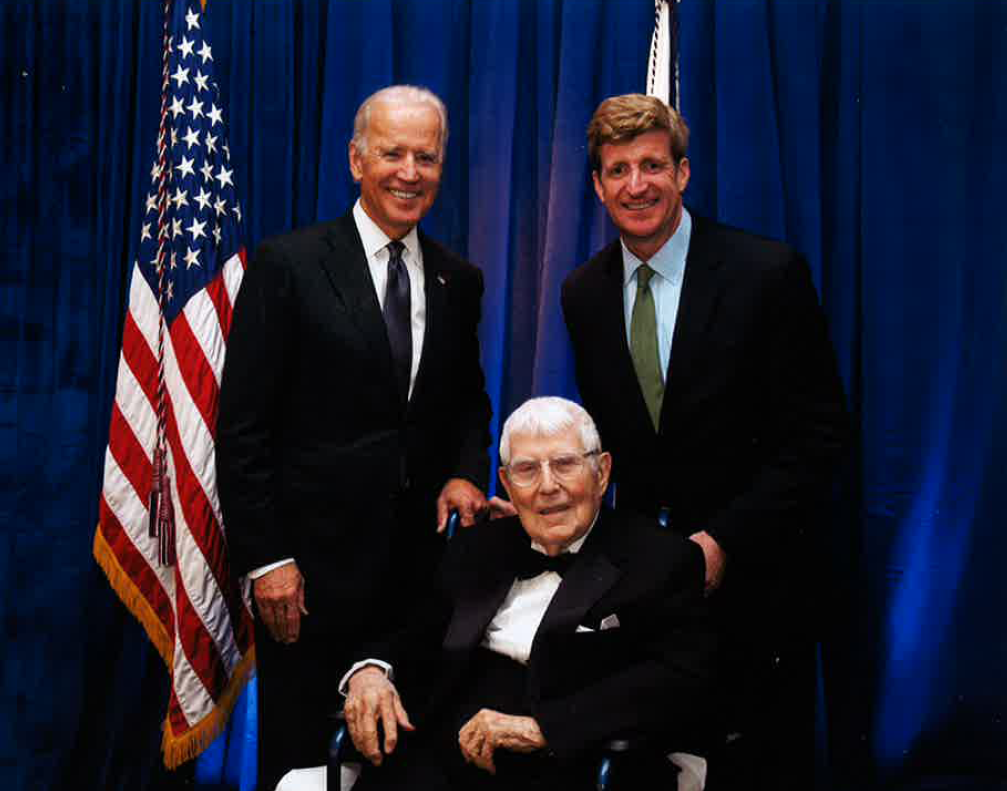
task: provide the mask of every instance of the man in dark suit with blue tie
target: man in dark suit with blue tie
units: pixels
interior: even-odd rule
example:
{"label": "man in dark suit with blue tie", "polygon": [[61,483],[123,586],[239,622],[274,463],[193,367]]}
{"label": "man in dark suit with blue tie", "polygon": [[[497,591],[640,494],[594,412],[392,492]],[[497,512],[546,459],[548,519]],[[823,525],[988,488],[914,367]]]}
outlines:
{"label": "man in dark suit with blue tie", "polygon": [[726,727],[746,747],[744,787],[810,787],[813,752],[814,652],[810,627],[818,560],[814,548],[828,518],[823,506],[849,433],[844,396],[824,317],[804,258],[786,245],[694,216],[681,203],[690,175],[687,126],[679,114],[654,97],[632,94],[604,100],[587,128],[594,188],[622,237],[572,272],[562,287],[562,307],[573,347],[578,390],[613,455],[616,506],[649,515],[697,543],[705,554],[707,591],[736,662],[726,686]]}
{"label": "man in dark suit with blue tie", "polygon": [[332,670],[350,659],[359,645],[399,626],[404,602],[424,591],[445,543],[439,533],[450,509],[458,509],[467,525],[486,507],[490,407],[480,363],[477,330],[483,286],[481,272],[418,231],[417,224],[434,203],[440,182],[448,133],[445,105],[428,90],[396,85],[368,97],[357,112],[348,163],[361,192],[355,207],[340,219],[263,242],[248,269],[238,296],[223,376],[217,436],[217,465],[220,499],[235,573],[253,580],[260,715],[260,788],[271,789],[287,769],[324,763]]}

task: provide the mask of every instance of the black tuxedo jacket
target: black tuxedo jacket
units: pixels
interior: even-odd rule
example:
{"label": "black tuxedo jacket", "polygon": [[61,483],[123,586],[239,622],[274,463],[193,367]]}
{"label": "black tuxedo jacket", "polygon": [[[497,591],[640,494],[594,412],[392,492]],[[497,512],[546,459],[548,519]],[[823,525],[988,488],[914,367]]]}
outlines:
{"label": "black tuxedo jacket", "polygon": [[[693,543],[655,527],[650,519],[604,509],[550,604],[536,634],[528,663],[527,712],[537,719],[551,749],[560,760],[576,760],[582,752],[618,734],[641,734],[665,737],[679,747],[701,749],[715,668],[716,642],[702,593],[704,572],[703,552]],[[390,656],[404,705],[422,723],[448,713],[457,701],[468,698],[470,685],[480,683],[469,670],[487,628],[511,588],[520,556],[531,543],[516,517],[461,532],[449,545],[440,577],[441,600],[424,606],[412,629],[387,646],[372,647],[370,656]],[[616,616],[619,626],[601,629],[603,619]],[[594,631],[578,631],[578,625]]]}
{"label": "black tuxedo jacket", "polygon": [[653,515],[667,507],[672,528],[685,535],[705,529],[726,550],[729,564],[723,594],[760,611],[760,629],[777,621],[782,597],[795,588],[794,577],[777,573],[795,563],[814,570],[806,534],[821,527],[823,499],[849,433],[844,398],[833,350],[806,262],[790,247],[693,216],[693,225],[668,371],[659,432],[653,429],[636,377],[626,339],[621,248],[618,240],[573,272],[562,286],[562,306],[574,352],[577,381],[584,405],[596,420],[605,446],[613,454],[618,506]]}
{"label": "black tuxedo jacket", "polygon": [[217,435],[217,464],[219,492],[234,567],[238,575],[287,557],[294,558],[306,580],[308,616],[301,627],[310,631],[338,628],[345,639],[381,627],[379,614],[398,611],[392,605],[410,586],[410,575],[431,575],[444,541],[435,534],[435,501],[441,487],[451,477],[465,478],[484,489],[487,481],[490,407],[480,363],[477,330],[483,286],[480,271],[420,233],[425,275],[426,325],[422,355],[411,399],[406,404],[396,385],[385,325],[352,212],[337,220],[263,242],[248,269],[238,296],[223,376]]}

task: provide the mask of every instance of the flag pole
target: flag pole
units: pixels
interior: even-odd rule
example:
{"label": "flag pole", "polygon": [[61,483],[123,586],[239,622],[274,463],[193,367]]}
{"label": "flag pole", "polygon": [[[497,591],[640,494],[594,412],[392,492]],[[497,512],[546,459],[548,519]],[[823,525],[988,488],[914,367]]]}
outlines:
{"label": "flag pole", "polygon": [[673,48],[676,39],[670,0],[655,0],[655,17],[647,73],[647,94],[661,99],[666,105],[671,103],[672,84],[674,86],[675,109],[680,111],[679,73],[678,66],[677,47]]}

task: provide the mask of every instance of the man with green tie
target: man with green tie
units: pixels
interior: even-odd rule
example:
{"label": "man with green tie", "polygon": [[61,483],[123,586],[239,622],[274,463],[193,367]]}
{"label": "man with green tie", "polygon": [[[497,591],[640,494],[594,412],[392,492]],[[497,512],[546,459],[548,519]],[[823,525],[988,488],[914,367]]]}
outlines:
{"label": "man with green tie", "polygon": [[617,507],[646,513],[699,544],[706,559],[706,590],[736,662],[724,688],[724,726],[746,770],[745,787],[810,787],[813,752],[814,653],[809,611],[817,566],[814,548],[825,519],[822,506],[848,435],[848,420],[834,353],[806,260],[791,247],[692,215],[681,201],[692,171],[687,153],[689,130],[683,118],[657,98],[633,94],[605,99],[594,113],[587,134],[595,189],[621,237],[570,274],[562,289],[563,312],[573,347],[579,391],[613,457]]}

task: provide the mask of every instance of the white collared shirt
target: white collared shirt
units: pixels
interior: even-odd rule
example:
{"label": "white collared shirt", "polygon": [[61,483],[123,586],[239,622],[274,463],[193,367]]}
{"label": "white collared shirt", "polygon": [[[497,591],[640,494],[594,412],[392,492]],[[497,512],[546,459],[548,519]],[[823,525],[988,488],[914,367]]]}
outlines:
{"label": "white collared shirt", "polygon": [[[666,376],[685,272],[687,254],[691,235],[692,221],[688,211],[683,207],[679,226],[668,240],[647,263],[655,272],[649,283],[655,304],[658,332],[658,349],[660,358],[662,379]],[[631,344],[631,320],[637,292],[636,272],[643,262],[621,241],[624,269],[624,301],[627,344]]]}
{"label": "white collared shirt", "polygon": [[[425,328],[425,281],[422,253],[415,225],[400,241],[404,244],[403,259],[410,281],[412,352],[412,365],[410,375],[409,395],[411,396],[421,357]],[[379,226],[367,215],[358,198],[352,212],[368,263],[369,269],[380,307],[384,307],[389,251],[387,247],[391,240]]]}

